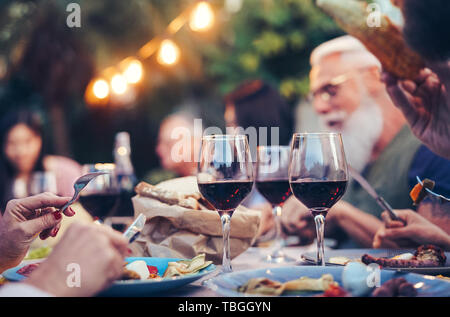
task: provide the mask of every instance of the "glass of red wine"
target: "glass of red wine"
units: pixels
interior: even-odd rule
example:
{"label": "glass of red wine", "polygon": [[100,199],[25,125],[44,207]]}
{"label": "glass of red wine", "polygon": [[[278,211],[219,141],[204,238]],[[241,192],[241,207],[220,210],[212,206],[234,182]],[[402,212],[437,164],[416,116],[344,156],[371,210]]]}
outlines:
{"label": "glass of red wine", "polygon": [[230,246],[229,242],[230,228],[230,222],[234,211],[247,195],[251,192],[254,180],[251,156],[246,135],[209,135],[203,137],[198,168],[197,181],[199,189],[204,198],[216,209],[220,216],[223,230],[223,258],[222,273],[232,272],[230,254]]}
{"label": "glass of red wine", "polygon": [[115,164],[109,163],[99,163],[95,164],[87,164],[82,166],[82,175],[89,173],[96,172],[107,172],[107,174],[98,176],[89,182],[89,184],[81,191],[79,199],[82,206],[95,218],[97,218],[103,221],[108,217],[113,216],[116,211],[116,207],[119,201],[120,195],[120,190],[115,175]]}
{"label": "glass of red wine", "polygon": [[295,260],[285,256],[282,250],[283,245],[283,241],[281,237],[281,207],[286,200],[291,196],[291,191],[289,181],[289,176],[288,172],[290,160],[290,146],[259,146],[257,149],[257,169],[255,184],[258,190],[272,206],[275,219],[276,229],[276,233],[274,243],[274,248],[271,254],[265,258],[265,262],[277,263],[281,263],[294,261]]}
{"label": "glass of red wine", "polygon": [[344,195],[348,181],[348,173],[342,138],[339,133],[294,133],[291,146],[291,161],[289,171],[289,179],[292,192],[296,198],[306,206],[310,211],[315,220],[317,239],[317,264],[325,266],[324,253],[324,230],[325,218],[330,208]]}

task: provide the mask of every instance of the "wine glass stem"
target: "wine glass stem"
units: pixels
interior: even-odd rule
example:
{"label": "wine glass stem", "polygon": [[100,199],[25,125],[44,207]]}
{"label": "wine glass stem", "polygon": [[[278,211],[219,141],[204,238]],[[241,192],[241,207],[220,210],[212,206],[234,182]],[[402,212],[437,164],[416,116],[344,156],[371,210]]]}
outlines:
{"label": "wine glass stem", "polygon": [[274,243],[275,241],[275,247],[272,255],[279,254],[282,248],[281,231],[281,207],[276,205],[273,209],[273,213],[275,222],[275,230],[276,228],[275,238]]}
{"label": "wine glass stem", "polygon": [[317,242],[317,264],[323,266],[325,266],[324,253],[324,233],[325,217],[321,214],[317,214],[314,218],[316,226]]}
{"label": "wine glass stem", "polygon": [[230,234],[230,222],[231,218],[229,214],[228,213],[224,213],[221,217],[222,226],[223,232],[223,252],[222,271],[225,273],[233,271],[231,265],[230,248],[229,238]]}

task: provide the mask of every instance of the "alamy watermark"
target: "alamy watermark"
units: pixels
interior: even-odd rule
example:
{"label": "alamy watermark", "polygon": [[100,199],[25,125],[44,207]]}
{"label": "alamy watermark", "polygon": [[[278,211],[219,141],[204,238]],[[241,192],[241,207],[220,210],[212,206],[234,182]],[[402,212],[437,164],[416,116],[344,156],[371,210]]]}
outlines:
{"label": "alamy watermark", "polygon": [[69,13],[66,19],[66,23],[69,28],[73,28],[75,27],[80,28],[81,26],[81,8],[79,4],[77,3],[69,3],[66,8],[66,12],[70,12]]}
{"label": "alamy watermark", "polygon": [[66,271],[71,273],[66,277],[66,283],[67,287],[72,288],[77,287],[81,287],[81,268],[79,264],[75,263],[71,263],[67,265],[66,270]]}

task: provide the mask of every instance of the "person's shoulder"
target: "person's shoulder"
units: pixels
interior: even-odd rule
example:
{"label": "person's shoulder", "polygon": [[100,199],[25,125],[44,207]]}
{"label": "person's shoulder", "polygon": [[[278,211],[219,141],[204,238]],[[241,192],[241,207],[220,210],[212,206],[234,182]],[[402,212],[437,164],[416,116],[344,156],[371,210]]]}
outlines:
{"label": "person's shoulder", "polygon": [[424,145],[420,146],[415,155],[408,174],[409,183],[410,187],[414,186],[417,182],[416,175],[423,179],[427,178],[435,181],[436,185],[434,191],[438,193],[446,196],[450,195],[450,161],[434,153]]}

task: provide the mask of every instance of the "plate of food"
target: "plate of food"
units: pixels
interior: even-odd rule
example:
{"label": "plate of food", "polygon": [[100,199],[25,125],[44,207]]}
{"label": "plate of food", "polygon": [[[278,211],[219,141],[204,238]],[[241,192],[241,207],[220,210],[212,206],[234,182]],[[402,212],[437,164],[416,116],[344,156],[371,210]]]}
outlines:
{"label": "plate of food", "polygon": [[288,297],[293,296],[302,297],[306,296],[325,297],[390,297],[405,296],[409,297],[450,296],[450,281],[435,277],[411,273],[383,270],[379,270],[379,280],[370,277],[377,272],[369,270],[365,263],[351,262],[346,267],[330,266],[326,267],[316,266],[293,266],[242,271],[220,275],[208,282],[208,287],[217,293],[226,296],[240,297],[245,296],[277,296]]}
{"label": "plate of food", "polygon": [[[375,263],[385,269],[425,274],[437,275],[450,273],[450,252],[445,252],[438,247],[431,245],[422,245],[415,250],[411,249],[350,249],[330,250],[325,253],[325,261],[327,265],[334,265],[343,266],[350,262],[355,261],[361,262],[366,264]],[[307,263],[316,264],[316,252],[308,252],[301,255],[301,259]]]}
{"label": "plate of food", "polygon": [[[130,257],[125,259],[124,267],[122,276],[112,284],[113,285],[98,295],[102,296],[145,296],[163,293],[183,286],[193,282],[216,270],[216,266],[210,261],[205,261],[205,254],[201,254],[191,259],[162,258],[150,257]],[[24,263],[3,273],[4,278],[11,281],[20,281],[26,278],[32,271],[38,267],[40,262],[36,262],[30,263]]]}

